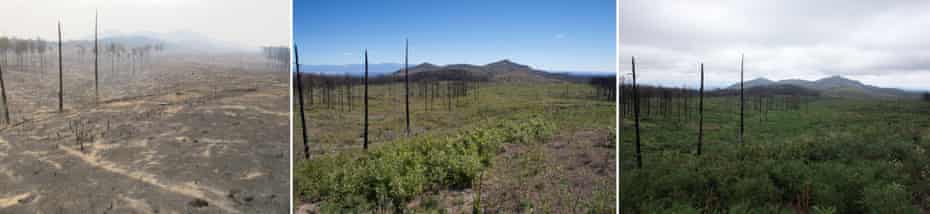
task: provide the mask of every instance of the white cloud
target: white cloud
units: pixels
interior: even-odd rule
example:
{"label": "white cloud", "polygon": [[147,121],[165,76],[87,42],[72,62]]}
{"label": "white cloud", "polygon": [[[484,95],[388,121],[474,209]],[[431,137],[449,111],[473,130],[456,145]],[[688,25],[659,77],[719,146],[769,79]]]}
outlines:
{"label": "white cloud", "polygon": [[696,82],[697,64],[704,61],[708,81],[729,84],[738,80],[739,57],[742,52],[746,54],[746,78],[766,77],[774,80],[794,78],[811,80],[833,75],[842,75],[868,83],[887,87],[918,88],[930,89],[930,85],[916,83],[930,80],[930,30],[930,13],[930,1],[841,1],[837,0],[815,1],[792,0],[782,1],[744,1],[716,0],[696,2],[692,1],[657,0],[653,1],[623,1],[620,6],[620,42],[621,70],[629,70],[629,57],[636,55],[638,61],[637,72],[645,82],[668,83],[682,83]]}

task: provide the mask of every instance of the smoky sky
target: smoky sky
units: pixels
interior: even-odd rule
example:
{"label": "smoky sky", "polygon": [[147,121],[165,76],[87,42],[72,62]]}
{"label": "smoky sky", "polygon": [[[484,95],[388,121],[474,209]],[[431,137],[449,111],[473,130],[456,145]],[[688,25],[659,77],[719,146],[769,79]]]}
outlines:
{"label": "smoky sky", "polygon": [[671,86],[697,86],[699,77],[698,64],[704,62],[706,84],[719,87],[739,81],[739,62],[741,54],[745,54],[746,80],[762,77],[774,80],[793,79],[814,80],[825,77],[839,75],[877,86],[927,90],[930,86],[930,1],[903,0],[899,1],[849,1],[831,0],[733,1],[721,0],[699,1],[675,0],[634,0],[619,2],[620,70],[629,74],[631,55],[637,58],[637,77],[641,82]]}
{"label": "smoky sky", "polygon": [[63,40],[87,39],[93,37],[94,16],[95,10],[99,12],[99,25],[102,36],[146,33],[167,34],[178,32],[191,32],[203,37],[223,43],[233,47],[248,48],[270,45],[288,45],[290,38],[290,8],[291,0],[4,0],[0,10],[0,36],[11,36],[23,38],[41,38],[51,40],[57,39],[56,23],[60,20],[63,26]]}

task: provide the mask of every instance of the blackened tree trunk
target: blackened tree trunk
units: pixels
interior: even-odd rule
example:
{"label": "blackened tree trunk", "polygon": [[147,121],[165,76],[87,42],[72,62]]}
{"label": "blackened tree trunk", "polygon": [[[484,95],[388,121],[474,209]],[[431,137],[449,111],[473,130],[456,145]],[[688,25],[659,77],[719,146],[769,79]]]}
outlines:
{"label": "blackened tree trunk", "polygon": [[631,59],[632,65],[632,72],[634,96],[634,119],[636,136],[635,149],[637,165],[637,168],[642,168],[642,161],[641,146],[640,142],[641,138],[640,136],[639,111],[639,98],[638,87],[636,83],[635,64],[635,57]]}
{"label": "blackened tree trunk", "polygon": [[366,48],[364,59],[365,68],[364,73],[364,121],[363,142],[363,149],[367,150],[368,146],[368,57],[367,50]]}
{"label": "blackened tree trunk", "polygon": [[699,133],[697,149],[697,155],[700,156],[702,152],[703,134],[703,106],[704,84],[704,79],[703,62],[700,67],[700,78],[699,101]]}
{"label": "blackened tree trunk", "polygon": [[405,65],[404,69],[405,87],[405,105],[406,117],[405,115],[406,121],[406,135],[409,136],[410,134],[410,119],[409,96],[409,78],[408,67],[409,41],[405,41]]}
{"label": "blackened tree trunk", "polygon": [[2,65],[0,65],[0,98],[2,98],[2,102],[4,110],[4,118],[5,124],[10,124],[10,117],[9,113],[10,111],[9,106],[7,102],[7,98],[6,96],[4,80],[3,81]]}
{"label": "blackened tree trunk", "polygon": [[740,126],[738,140],[739,144],[744,142],[744,89],[743,85],[744,79],[743,62],[745,56],[741,55],[740,62]]}
{"label": "blackened tree trunk", "polygon": [[310,156],[308,142],[308,131],[307,124],[305,119],[304,108],[303,94],[302,81],[300,70],[298,48],[296,44],[294,46],[294,53],[296,72],[296,82],[298,97],[297,96],[298,104],[298,111],[300,114],[300,122],[302,129],[302,140],[304,155],[305,159],[310,159]]}
{"label": "blackened tree trunk", "polygon": [[63,112],[63,75],[62,54],[62,50],[61,29],[61,25],[59,20],[58,27],[58,36],[59,68],[59,84],[58,99],[59,97],[58,110],[59,112]]}
{"label": "blackened tree trunk", "polygon": [[97,58],[98,36],[98,21],[97,23],[98,18],[98,14],[95,12],[94,44],[94,81],[95,99],[95,103],[99,102],[98,78],[98,64]]}

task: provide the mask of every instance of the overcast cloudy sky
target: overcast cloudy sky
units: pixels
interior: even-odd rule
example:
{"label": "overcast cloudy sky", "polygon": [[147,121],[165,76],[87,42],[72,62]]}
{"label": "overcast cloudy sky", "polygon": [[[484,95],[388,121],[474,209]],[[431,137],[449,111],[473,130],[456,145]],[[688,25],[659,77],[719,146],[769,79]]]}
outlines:
{"label": "overcast cloudy sky", "polygon": [[99,10],[100,31],[106,34],[129,34],[139,32],[170,33],[177,32],[194,32],[211,39],[225,42],[233,46],[244,47],[255,47],[267,45],[288,45],[290,37],[290,8],[291,0],[4,0],[0,9],[0,35],[32,38],[39,37],[50,39],[57,37],[56,21],[61,20],[63,25],[63,36],[64,40],[75,39],[85,39],[93,36],[94,10]]}
{"label": "overcast cloudy sky", "polygon": [[739,80],[739,56],[745,52],[746,80],[763,77],[775,80],[790,79],[814,80],[834,75],[840,75],[877,86],[930,90],[930,0],[868,1],[823,0],[816,1],[800,0],[757,1],[719,0],[699,1],[677,0],[624,0],[619,3],[620,68],[623,73],[630,73],[630,56],[637,56],[637,80],[647,83],[675,86],[687,85],[692,87],[698,84],[698,64],[704,61],[706,83],[715,86],[729,85]]}

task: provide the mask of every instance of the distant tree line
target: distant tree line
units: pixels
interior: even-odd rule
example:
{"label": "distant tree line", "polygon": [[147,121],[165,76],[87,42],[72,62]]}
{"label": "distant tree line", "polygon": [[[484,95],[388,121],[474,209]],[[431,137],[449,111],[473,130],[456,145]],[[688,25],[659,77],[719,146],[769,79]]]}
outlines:
{"label": "distant tree line", "polygon": [[603,77],[592,77],[587,83],[595,88],[594,97],[605,100],[615,100],[617,87],[617,82],[615,76],[607,76]]}
{"label": "distant tree line", "polygon": [[[45,57],[47,52],[54,49],[49,42],[41,38],[29,39],[24,39],[13,37],[0,37],[0,60],[4,65],[35,66],[33,65],[44,66],[46,63]],[[14,57],[14,58],[11,64],[10,57],[11,53]],[[30,60],[36,57],[40,59],[36,61]]]}
{"label": "distant tree line", "polygon": [[290,62],[290,51],[289,47],[285,46],[266,46],[261,48],[262,55],[270,61],[269,66],[271,69],[284,71],[288,70]]}

